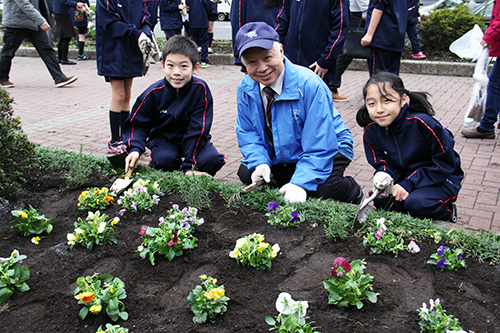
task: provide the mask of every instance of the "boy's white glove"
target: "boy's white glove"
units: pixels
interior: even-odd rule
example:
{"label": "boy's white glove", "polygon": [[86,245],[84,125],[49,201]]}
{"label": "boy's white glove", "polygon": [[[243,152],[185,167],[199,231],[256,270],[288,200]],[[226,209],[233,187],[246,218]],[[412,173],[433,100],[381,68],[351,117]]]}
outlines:
{"label": "boy's white glove", "polygon": [[301,187],[297,185],[290,183],[288,183],[281,187],[282,188],[278,191],[283,194],[284,194],[284,200],[289,203],[300,203],[305,202],[307,198],[307,194],[305,190]]}
{"label": "boy's white glove", "polygon": [[265,182],[268,183],[270,182],[271,170],[268,164],[259,164],[255,169],[251,176],[252,183],[256,183],[260,178],[264,179]]}
{"label": "boy's white glove", "polygon": [[394,181],[392,177],[387,173],[382,171],[378,171],[380,172],[376,172],[373,178],[373,184],[374,188],[381,190],[381,193],[379,195],[380,198],[384,198],[390,195],[392,195],[393,189],[393,185]]}

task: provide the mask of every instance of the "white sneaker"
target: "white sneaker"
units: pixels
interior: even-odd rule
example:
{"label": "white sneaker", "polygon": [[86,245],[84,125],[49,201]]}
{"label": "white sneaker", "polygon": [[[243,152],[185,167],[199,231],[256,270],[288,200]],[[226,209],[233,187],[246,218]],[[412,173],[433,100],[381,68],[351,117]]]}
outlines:
{"label": "white sneaker", "polygon": [[208,47],[208,53],[211,54],[213,53],[213,49],[210,47]]}

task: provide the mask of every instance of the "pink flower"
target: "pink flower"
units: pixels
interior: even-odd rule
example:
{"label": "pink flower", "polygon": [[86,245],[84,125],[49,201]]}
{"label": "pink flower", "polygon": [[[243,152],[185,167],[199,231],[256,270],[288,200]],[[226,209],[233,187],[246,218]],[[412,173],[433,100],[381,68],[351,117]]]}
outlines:
{"label": "pink flower", "polygon": [[143,225],[142,224],[141,229],[139,233],[140,236],[146,236],[146,230],[148,227],[147,225]]}
{"label": "pink flower", "polygon": [[168,242],[168,244],[167,245],[171,247],[175,245],[176,243],[177,245],[178,239],[178,235],[177,237],[178,231],[177,229],[173,235],[173,237],[172,241]]}
{"label": "pink flower", "polygon": [[420,247],[413,241],[411,241],[408,246],[408,252],[412,253],[413,254],[419,253],[420,251]]}
{"label": "pink flower", "polygon": [[379,227],[379,231],[375,234],[376,238],[379,239],[382,237],[384,229],[383,231],[382,227]]}
{"label": "pink flower", "polygon": [[332,266],[333,264],[332,275],[330,276],[342,277],[345,271],[346,274],[347,273],[351,271],[351,266],[347,260],[342,257],[338,257],[333,261]]}

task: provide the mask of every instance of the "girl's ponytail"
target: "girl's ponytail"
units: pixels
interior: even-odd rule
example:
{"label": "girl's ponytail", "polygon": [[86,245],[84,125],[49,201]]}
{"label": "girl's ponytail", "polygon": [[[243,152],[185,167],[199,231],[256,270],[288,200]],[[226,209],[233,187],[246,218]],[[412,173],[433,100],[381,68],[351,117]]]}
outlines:
{"label": "girl's ponytail", "polygon": [[370,123],[374,121],[370,118],[366,105],[364,105],[357,111],[356,116],[356,121],[358,125],[362,127],[365,127]]}
{"label": "girl's ponytail", "polygon": [[433,107],[428,100],[429,94],[425,92],[413,92],[406,90],[406,93],[410,99],[408,107],[408,111],[411,113],[425,113],[434,116],[435,114]]}

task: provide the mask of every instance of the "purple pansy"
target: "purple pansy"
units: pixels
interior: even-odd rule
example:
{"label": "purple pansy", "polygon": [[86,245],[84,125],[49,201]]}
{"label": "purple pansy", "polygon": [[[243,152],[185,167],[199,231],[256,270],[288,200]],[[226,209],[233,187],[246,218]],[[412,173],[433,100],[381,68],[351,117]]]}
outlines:
{"label": "purple pansy", "polygon": [[449,249],[449,247],[444,246],[440,246],[438,249],[438,256],[443,256],[444,252],[445,249]]}
{"label": "purple pansy", "polygon": [[446,265],[445,267],[445,263],[447,260],[446,258],[442,258],[442,260],[441,258],[437,264],[437,267],[441,269],[445,269]]}
{"label": "purple pansy", "polygon": [[139,233],[140,236],[146,236],[146,230],[148,227],[147,225],[143,225],[142,224],[141,229]]}
{"label": "purple pansy", "polygon": [[299,217],[298,212],[299,211],[294,211],[291,213],[292,217],[289,221],[290,223],[299,222],[301,218]]}
{"label": "purple pansy", "polygon": [[280,204],[276,202],[272,201],[268,204],[268,208],[269,212],[271,212],[279,206]]}

